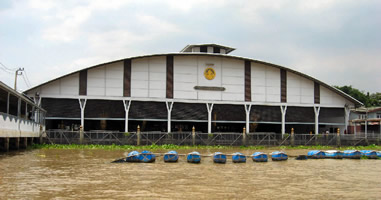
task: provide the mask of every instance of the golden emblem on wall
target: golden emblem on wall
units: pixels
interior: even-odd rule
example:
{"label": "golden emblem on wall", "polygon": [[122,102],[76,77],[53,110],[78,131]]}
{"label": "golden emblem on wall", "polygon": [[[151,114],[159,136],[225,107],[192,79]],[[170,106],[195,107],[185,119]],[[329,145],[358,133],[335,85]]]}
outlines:
{"label": "golden emblem on wall", "polygon": [[209,67],[205,69],[204,74],[205,78],[209,80],[213,80],[215,78],[216,74],[215,70],[213,68]]}

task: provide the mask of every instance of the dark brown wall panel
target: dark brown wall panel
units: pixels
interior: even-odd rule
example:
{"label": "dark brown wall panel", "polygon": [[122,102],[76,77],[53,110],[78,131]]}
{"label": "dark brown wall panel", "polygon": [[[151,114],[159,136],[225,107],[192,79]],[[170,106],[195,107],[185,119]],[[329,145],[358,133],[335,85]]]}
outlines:
{"label": "dark brown wall panel", "polygon": [[124,62],[124,67],[123,90],[123,96],[126,97],[130,97],[131,95],[131,59],[126,59]]}
{"label": "dark brown wall panel", "polygon": [[80,70],[79,83],[79,95],[87,95],[87,70],[82,70],[81,72]]}
{"label": "dark brown wall panel", "polygon": [[318,83],[314,82],[314,103],[316,104],[320,104],[320,85]]}
{"label": "dark brown wall panel", "polygon": [[282,68],[280,72],[281,84],[281,102],[285,103],[286,101],[287,103],[287,71],[283,69]]}
{"label": "dark brown wall panel", "polygon": [[245,101],[251,101],[251,62],[249,61],[245,61]]}
{"label": "dark brown wall panel", "polygon": [[173,70],[174,64],[173,60],[174,60],[173,56],[167,56],[166,61],[167,73],[166,90],[166,98],[173,98]]}

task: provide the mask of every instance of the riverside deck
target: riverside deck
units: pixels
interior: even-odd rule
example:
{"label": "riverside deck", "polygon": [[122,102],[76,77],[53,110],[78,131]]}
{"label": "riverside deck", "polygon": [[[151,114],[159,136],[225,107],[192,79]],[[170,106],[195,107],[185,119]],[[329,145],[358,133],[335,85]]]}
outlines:
{"label": "riverside deck", "polygon": [[162,132],[130,132],[128,133],[112,131],[84,131],[82,142],[81,141],[81,131],[50,130],[46,132],[46,142],[53,144],[107,144],[130,145],[150,145],[154,144],[159,145],[165,144],[186,145],[221,145],[230,146],[253,145],[270,146],[293,145],[313,145],[336,146],[364,145],[375,144],[380,145],[381,138],[379,134],[371,135],[358,134],[356,135],[348,135],[326,134],[319,135],[301,134],[287,135],[282,138],[281,134],[271,133],[251,133],[247,134],[239,133],[228,133],[224,132],[211,134],[198,132],[174,132],[170,133]]}

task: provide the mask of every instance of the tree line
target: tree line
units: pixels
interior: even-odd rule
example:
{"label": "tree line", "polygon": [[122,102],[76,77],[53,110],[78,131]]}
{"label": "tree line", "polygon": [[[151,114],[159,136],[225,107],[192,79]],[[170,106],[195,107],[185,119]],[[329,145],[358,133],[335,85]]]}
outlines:
{"label": "tree line", "polygon": [[363,103],[365,107],[372,107],[381,106],[381,93],[377,92],[376,93],[372,93],[361,91],[358,89],[354,88],[351,86],[333,86],[336,88],[340,90],[354,98]]}

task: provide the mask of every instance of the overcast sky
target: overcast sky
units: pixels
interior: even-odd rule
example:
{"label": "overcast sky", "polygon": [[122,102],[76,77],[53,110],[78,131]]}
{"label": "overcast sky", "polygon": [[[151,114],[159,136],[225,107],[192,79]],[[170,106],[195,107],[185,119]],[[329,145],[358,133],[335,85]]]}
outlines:
{"label": "overcast sky", "polygon": [[[351,0],[293,0],[289,1],[261,0],[244,1],[236,0],[229,1],[193,0],[182,1],[178,0],[137,1],[117,0],[64,0],[51,1],[47,0],[0,0],[0,61],[5,67],[0,64],[0,80],[13,88],[14,80],[14,72],[4,69],[24,68],[32,87],[49,80],[83,68],[102,63],[138,55],[177,52],[188,44],[215,43],[236,48],[232,55],[247,57],[280,65],[305,73],[330,85],[349,85],[367,92],[381,92],[381,0]],[[18,82],[19,89],[26,90],[28,86],[20,75]]]}

